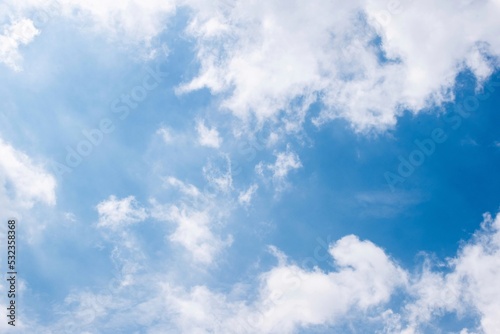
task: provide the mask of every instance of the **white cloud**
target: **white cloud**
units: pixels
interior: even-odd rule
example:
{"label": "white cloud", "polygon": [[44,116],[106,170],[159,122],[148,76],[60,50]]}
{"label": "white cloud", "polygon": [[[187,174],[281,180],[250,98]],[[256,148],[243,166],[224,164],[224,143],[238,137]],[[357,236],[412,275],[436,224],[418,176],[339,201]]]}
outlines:
{"label": "white cloud", "polygon": [[252,184],[247,190],[239,192],[238,201],[241,205],[246,206],[247,206],[251,203],[253,196],[258,189],[258,185],[256,184]]}
{"label": "white cloud", "polygon": [[[319,100],[324,107],[314,121],[318,125],[338,117],[345,118],[359,131],[374,129],[382,130],[395,124],[398,116],[406,108],[415,111],[453,99],[452,89],[457,73],[466,68],[470,69],[481,82],[488,78],[498,66],[500,43],[498,39],[500,7],[496,1],[437,1],[376,0],[338,1],[316,0],[307,2],[276,0],[268,1],[265,5],[255,2],[239,1],[208,4],[197,0],[169,1],[150,0],[144,1],[130,0],[118,3],[107,1],[59,1],[43,3],[36,1],[21,2],[10,0],[4,4],[4,16],[18,19],[17,23],[4,31],[2,47],[3,61],[15,68],[19,57],[17,45],[29,42],[38,32],[28,15],[44,13],[50,17],[64,17],[80,23],[83,28],[97,31],[125,44],[143,44],[145,56],[155,54],[151,41],[165,29],[168,18],[173,16],[177,6],[186,6],[192,9],[188,32],[197,42],[197,56],[202,68],[197,76],[179,87],[179,92],[186,92],[206,87],[223,97],[222,105],[244,120],[254,116],[261,123],[267,120],[281,118],[287,131],[296,132],[304,120],[308,106]],[[218,147],[221,142],[216,130],[198,124],[203,133],[202,145]],[[14,31],[29,32],[22,38],[12,37]]]}
{"label": "white cloud", "polygon": [[[279,263],[259,274],[253,287],[235,286],[227,292],[212,289],[204,284],[188,285],[184,277],[176,281],[172,272],[154,265],[146,272],[132,271],[129,286],[112,286],[105,290],[70,295],[66,301],[73,311],[45,332],[39,328],[31,332],[64,333],[66,328],[75,326],[93,332],[103,328],[111,330],[133,326],[147,327],[151,333],[266,333],[287,334],[318,326],[329,332],[348,326],[347,332],[360,332],[402,334],[416,334],[435,328],[432,323],[448,313],[466,314],[474,319],[461,326],[460,334],[475,333],[496,334],[499,327],[498,316],[500,309],[500,213],[494,218],[487,214],[481,228],[470,241],[464,243],[455,257],[447,260],[448,265],[435,267],[430,259],[422,270],[405,271],[379,247],[369,241],[363,241],[353,235],[346,236],[328,246],[328,254],[333,263],[331,270],[307,269],[295,264],[276,248],[270,247]],[[131,258],[138,263],[147,263],[147,258]],[[115,239],[121,248],[122,241]]]}
{"label": "white cloud", "polygon": [[176,229],[169,237],[170,241],[177,243],[181,245],[190,252],[194,261],[203,264],[209,264],[213,262],[217,254],[225,247],[232,243],[231,237],[225,240],[221,239],[214,234],[211,229],[214,223],[210,210],[198,210],[183,206],[172,205],[163,218],[176,224]]}
{"label": "white cloud", "polygon": [[46,172],[40,165],[35,165],[27,155],[18,151],[10,145],[0,139],[0,175],[1,194],[2,200],[6,205],[5,210],[9,210],[13,208],[26,209],[30,209],[37,201],[49,205],[55,205],[56,201],[56,193],[55,195],[56,181],[52,174]]}
{"label": "white cloud", "polygon": [[[469,322],[470,328],[464,327],[460,333],[476,333],[495,334],[499,328],[498,317],[500,310],[500,287],[497,283],[500,277],[500,214],[494,219],[489,215],[485,215],[485,221],[472,240],[463,244],[456,257],[448,260],[448,268],[431,269],[432,263],[427,262],[421,273],[411,274],[401,268],[380,248],[368,241],[361,241],[355,236],[346,236],[330,246],[329,252],[333,259],[336,270],[325,272],[318,269],[308,270],[288,262],[285,255],[278,251],[279,264],[260,276],[258,290],[253,298],[247,295],[244,299],[235,299],[229,295],[213,292],[205,286],[197,286],[188,291],[170,288],[166,294],[168,302],[177,312],[173,319],[181,332],[255,333],[294,333],[300,328],[316,325],[329,326],[340,326],[347,318],[359,324],[369,318],[371,328],[379,328],[381,333],[416,334],[447,313],[455,313],[460,317],[465,314],[479,318],[480,327],[474,329],[474,321]],[[387,308],[396,291],[403,292],[404,296],[399,313]]]}
{"label": "white cloud", "polygon": [[[156,219],[162,221],[166,221],[173,224],[176,228],[168,235],[168,240],[183,247],[187,251],[194,263],[206,265],[212,264],[215,260],[217,255],[225,248],[231,245],[233,240],[230,234],[225,239],[217,234],[227,213],[228,209],[223,199],[215,197],[212,193],[203,192],[195,186],[191,184],[187,184],[173,177],[167,177],[166,184],[171,187],[175,187],[184,196],[173,202],[161,204],[156,200],[152,200],[152,216]],[[214,176],[212,177],[218,190],[229,191],[231,183],[222,182],[228,178],[223,175],[218,178]]]}
{"label": "white cloud", "polygon": [[119,41],[124,45],[139,43],[146,46],[145,55],[151,52],[147,49],[151,44],[152,39],[164,30],[166,19],[175,13],[176,1],[144,0],[146,1],[129,0],[118,2],[92,0],[88,1],[74,0],[61,0],[49,1],[29,0],[21,2],[13,0],[8,0],[3,3],[4,15],[13,17],[23,14],[44,25],[49,21],[61,17],[71,20],[80,25],[82,29],[101,34],[106,34],[108,38]]}
{"label": "white cloud", "polygon": [[290,171],[303,167],[302,166],[301,162],[297,154],[293,152],[288,151],[286,152],[281,152],[276,155],[276,160],[275,164],[269,167],[273,173],[273,178],[280,180],[284,180]]}
{"label": "white cloud", "polygon": [[3,34],[0,35],[0,61],[14,70],[19,72],[21,69],[21,64],[22,57],[18,50],[21,45],[26,45],[32,42],[33,40],[40,32],[39,30],[35,28],[32,21],[28,19],[21,19],[4,28]]}
{"label": "white cloud", "polygon": [[209,128],[205,126],[204,122],[198,122],[196,128],[198,135],[198,140],[199,144],[203,146],[215,148],[219,148],[222,142],[222,140],[219,135],[219,133],[216,128]]}
{"label": "white cloud", "polygon": [[207,185],[217,192],[229,193],[233,188],[233,182],[231,165],[231,161],[228,155],[220,155],[218,159],[210,159],[207,164],[203,168],[203,174],[208,183]]}
{"label": "white cloud", "polygon": [[147,46],[152,39],[165,29],[165,19],[174,13],[176,5],[175,1],[151,0],[142,1],[134,0],[129,0],[122,2],[104,1],[93,0],[89,1],[62,1],[63,15],[79,20],[86,25],[93,24],[93,28],[107,33],[114,38],[120,40],[125,43],[136,42],[144,42]]}
{"label": "white cloud", "polygon": [[262,332],[271,333],[291,333],[302,326],[333,324],[352,311],[368,311],[371,307],[385,303],[389,300],[395,288],[405,285],[406,279],[406,273],[390,260],[383,250],[368,241],[360,241],[356,236],[346,236],[330,247],[329,252],[337,266],[337,271],[323,272],[318,269],[311,271],[305,270],[294,265],[281,265],[262,275],[262,284],[259,294],[261,298],[257,307],[260,311],[263,319],[261,327]]}
{"label": "white cloud", "polygon": [[174,137],[171,130],[165,127],[161,127],[157,132],[158,135],[160,135],[164,142],[164,143],[169,144],[173,143],[174,139]]}
{"label": "white cloud", "polygon": [[[468,67],[480,81],[487,79],[498,65],[496,58],[500,55],[500,43],[496,37],[500,28],[498,20],[500,7],[496,1],[444,1],[376,0],[338,1],[316,0],[307,2],[276,0],[269,1],[264,5],[256,2],[234,1],[207,4],[198,0],[168,1],[150,0],[144,1],[130,0],[118,3],[107,1],[59,1],[43,3],[36,1],[21,2],[10,0],[4,4],[4,16],[18,19],[18,30],[28,32],[25,38],[11,38],[14,28],[8,28],[3,36],[3,60],[11,66],[17,66],[17,45],[30,41],[38,32],[28,15],[44,13],[50,17],[64,17],[80,23],[83,28],[97,31],[125,44],[143,44],[144,55],[152,55],[152,40],[165,29],[168,18],[173,16],[177,6],[187,6],[192,10],[188,33],[195,38],[201,69],[197,76],[189,82],[179,87],[179,92],[186,92],[206,87],[223,97],[222,105],[244,120],[254,116],[261,123],[267,120],[281,118],[286,131],[296,132],[304,120],[308,106],[319,100],[324,107],[314,121],[318,125],[338,117],[346,118],[358,131],[373,129],[382,130],[394,125],[405,107],[414,111],[453,99],[452,89],[458,72]],[[202,145],[218,147],[221,142],[216,130],[200,123],[199,128],[204,130]]]}
{"label": "white cloud", "polygon": [[135,199],[133,195],[120,200],[113,195],[106,200],[101,202],[96,206],[99,216],[98,227],[104,227],[112,229],[117,229],[122,228],[128,225],[143,221],[148,217],[148,215],[145,208],[141,207]]}
{"label": "white cloud", "polygon": [[301,168],[302,164],[298,155],[294,152],[287,146],[287,150],[282,152],[275,153],[276,161],[272,164],[265,164],[262,162],[256,165],[255,170],[257,174],[265,177],[267,173],[270,173],[275,187],[278,192],[283,190],[287,185],[287,177],[290,172],[297,169]]}
{"label": "white cloud", "polygon": [[229,295],[214,292],[205,286],[195,286],[190,289],[174,288],[169,285],[163,285],[162,294],[165,298],[165,302],[175,315],[170,319],[178,332],[185,333],[292,333],[302,327],[320,324],[334,324],[349,314],[356,312],[362,314],[369,311],[374,307],[386,303],[395,289],[406,284],[406,273],[402,270],[379,248],[367,241],[360,241],[357,237],[347,236],[331,246],[329,252],[337,264],[337,269],[330,272],[323,272],[318,269],[306,270],[288,262],[285,256],[278,251],[279,264],[268,271],[261,274],[255,296],[245,300],[239,300]]}
{"label": "white cloud", "polygon": [[[487,56],[500,56],[500,43],[498,39],[500,7],[497,1],[471,1],[458,3],[454,1],[388,1],[378,0],[338,1],[316,0],[306,2],[278,0],[268,1],[264,4],[258,2],[236,1],[222,11],[194,0],[189,2],[195,10],[188,31],[197,40],[198,50],[197,56],[201,64],[200,74],[178,89],[181,93],[207,87],[214,93],[226,94],[222,106],[231,110],[234,114],[243,119],[254,116],[260,121],[277,118],[283,112],[295,113],[296,105],[308,106],[318,98],[325,107],[315,121],[317,125],[337,117],[345,118],[358,130],[378,129],[382,130],[395,124],[397,116],[406,108],[416,112],[425,107],[454,99],[451,90],[458,72],[466,68],[470,68],[480,81],[486,79],[499,64]],[[383,54],[392,61],[380,61]],[[378,35],[381,39],[380,46],[374,41]]]}
{"label": "white cloud", "polygon": [[[117,287],[125,287],[133,284],[137,274],[144,266],[146,255],[143,253],[142,248],[135,234],[130,232],[128,228],[133,224],[144,221],[149,216],[146,209],[140,206],[133,195],[119,200],[113,195],[101,202],[96,206],[99,216],[97,227],[108,242],[113,246],[111,254],[111,259],[118,270],[118,278],[115,280]],[[92,310],[87,307],[83,307],[85,312]]]}
{"label": "white cloud", "polygon": [[191,184],[187,184],[176,178],[172,177],[167,177],[165,180],[166,185],[169,186],[177,188],[181,193],[190,197],[195,198],[201,196],[201,193],[197,187]]}
{"label": "white cloud", "polygon": [[500,320],[498,316],[500,312],[500,287],[498,283],[500,279],[500,213],[494,219],[490,214],[486,214],[480,230],[474,235],[472,240],[464,244],[455,257],[447,261],[448,274],[425,268],[421,276],[413,287],[413,294],[418,298],[414,303],[407,305],[409,324],[409,330],[417,330],[421,324],[426,324],[434,317],[441,312],[455,312],[462,314],[467,311],[478,315],[480,320],[480,328],[471,328],[468,330],[481,331],[487,334],[496,334],[500,325]]}
{"label": "white cloud", "polygon": [[19,46],[30,44],[33,40],[40,32],[34,25],[30,19],[23,18],[15,22],[4,28],[3,32],[0,36],[0,61],[16,71],[22,70],[20,64],[22,57],[19,52]]}

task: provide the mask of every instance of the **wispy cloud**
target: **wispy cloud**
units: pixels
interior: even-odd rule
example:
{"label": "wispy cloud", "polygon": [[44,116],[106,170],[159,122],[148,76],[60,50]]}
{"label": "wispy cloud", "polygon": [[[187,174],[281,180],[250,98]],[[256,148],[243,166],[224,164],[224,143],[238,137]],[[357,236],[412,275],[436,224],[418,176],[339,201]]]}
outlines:
{"label": "wispy cloud", "polygon": [[99,214],[99,221],[97,226],[113,229],[118,229],[124,226],[140,222],[146,219],[148,215],[145,209],[139,206],[133,195],[120,200],[114,196],[110,196],[107,200],[101,202],[96,207]]}
{"label": "wispy cloud", "polygon": [[298,155],[294,152],[287,145],[287,150],[282,152],[275,153],[276,159],[274,163],[270,164],[266,164],[263,162],[258,163],[255,167],[256,173],[261,176],[266,177],[270,176],[274,186],[277,192],[284,190],[288,185],[287,181],[287,177],[290,172],[298,169],[302,167],[302,164]]}

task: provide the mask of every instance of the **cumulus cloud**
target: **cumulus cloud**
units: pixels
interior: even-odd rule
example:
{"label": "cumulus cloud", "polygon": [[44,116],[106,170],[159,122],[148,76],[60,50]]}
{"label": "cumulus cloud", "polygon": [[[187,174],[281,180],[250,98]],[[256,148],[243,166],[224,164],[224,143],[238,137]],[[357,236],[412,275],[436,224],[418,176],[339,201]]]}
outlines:
{"label": "cumulus cloud", "polygon": [[215,148],[219,148],[221,144],[222,140],[219,135],[219,133],[216,128],[209,128],[203,123],[205,122],[198,122],[196,128],[198,135],[198,140],[199,144],[203,146]]}
{"label": "cumulus cloud", "polygon": [[417,112],[423,108],[453,100],[452,88],[457,74],[467,68],[481,81],[489,77],[499,62],[491,58],[500,56],[500,43],[498,39],[500,7],[496,1],[412,1],[408,0],[388,1],[377,0],[337,1],[316,0],[307,2],[274,0],[265,3],[236,1],[222,11],[213,6],[203,5],[194,0],[189,2],[194,12],[188,31],[197,42],[197,56],[201,64],[200,73],[191,81],[179,87],[179,92],[186,92],[206,87],[224,97],[222,105],[244,120],[252,116],[260,121],[278,118],[284,112],[296,113],[297,104],[306,107],[318,100],[323,106],[321,114],[313,120],[318,125],[338,117],[345,118],[359,131],[375,128],[381,130],[394,125],[398,116],[405,108]]}
{"label": "cumulus cloud", "polygon": [[[264,3],[241,1],[226,1],[209,4],[195,0],[171,1],[148,0],[144,1],[129,0],[124,3],[93,1],[56,1],[43,4],[37,1],[18,2],[9,0],[4,5],[4,15],[18,19],[15,24],[3,31],[2,60],[12,67],[18,66],[18,45],[29,42],[38,32],[28,15],[44,13],[50,17],[64,17],[80,23],[83,27],[102,32],[122,43],[143,43],[148,51],[153,39],[165,29],[168,18],[173,16],[178,6],[188,7],[191,15],[187,32],[196,42],[200,71],[192,80],[179,86],[178,92],[187,92],[206,87],[223,98],[221,106],[245,121],[252,117],[260,122],[281,119],[287,131],[296,131],[307,115],[308,108],[317,101],[322,105],[321,112],[312,119],[317,126],[339,117],[348,120],[356,130],[385,129],[394,125],[403,110],[417,111],[455,99],[452,90],[458,72],[469,68],[481,84],[498,66],[500,43],[496,37],[500,27],[497,19],[500,9],[496,1],[422,1],[400,0],[392,1],[374,0],[338,1],[314,0],[309,2],[274,0]],[[202,146],[219,147],[220,139],[215,128],[209,128],[201,123],[199,129]],[[20,35],[16,31],[28,32]]]}
{"label": "cumulus cloud", "polygon": [[[301,268],[287,259],[285,255],[275,250],[279,263],[269,270],[260,274],[255,295],[239,299],[231,295],[212,291],[206,286],[195,286],[188,290],[169,286],[164,290],[167,302],[176,312],[172,320],[180,332],[257,333],[293,333],[300,329],[318,325],[334,327],[342,325],[348,319],[358,319],[358,325],[370,317],[369,328],[382,333],[419,333],[447,313],[455,313],[460,317],[465,313],[478,319],[479,327],[475,327],[476,322],[472,321],[462,329],[461,333],[483,332],[487,334],[494,334],[499,327],[498,320],[500,287],[497,283],[500,273],[500,214],[494,218],[487,213],[480,229],[471,240],[463,244],[455,257],[447,260],[447,268],[427,261],[422,270],[405,271],[379,247],[368,241],[363,241],[354,235],[347,236],[330,245],[328,251],[333,261],[334,269],[327,271]],[[395,306],[393,297],[402,293],[405,297],[395,310],[388,305]]]}
{"label": "cumulus cloud", "polygon": [[[333,265],[328,269],[305,268],[296,264],[274,247],[269,248],[279,262],[258,275],[252,287],[238,288],[237,284],[226,292],[201,284],[190,285],[172,280],[172,273],[154,266],[146,273],[134,272],[130,286],[115,286],[102,291],[86,292],[69,296],[67,301],[72,303],[73,312],[49,328],[52,333],[65,332],[57,329],[77,324],[90,332],[105,328],[111,330],[118,328],[145,326],[153,333],[281,333],[294,333],[319,326],[329,333],[343,327],[342,332],[360,332],[402,334],[423,333],[446,314],[466,315],[474,319],[465,323],[459,330],[461,334],[472,333],[496,334],[499,327],[498,316],[500,309],[500,288],[497,283],[500,276],[500,215],[493,217],[486,213],[480,229],[471,240],[463,243],[455,257],[447,259],[444,267],[430,258],[422,268],[404,269],[381,248],[369,241],[350,235],[328,245],[328,255]],[[90,322],[81,317],[89,312],[93,313]],[[39,325],[34,331],[44,333]]]}
{"label": "cumulus cloud", "polygon": [[20,64],[22,57],[19,51],[19,46],[30,44],[33,40],[40,32],[34,25],[30,19],[24,18],[12,23],[4,28],[3,32],[0,36],[0,61],[12,69],[18,71],[22,69]]}
{"label": "cumulus cloud", "polygon": [[408,329],[409,333],[417,332],[420,325],[429,323],[436,314],[447,312],[455,312],[462,315],[465,311],[477,313],[480,323],[479,328],[468,328],[472,331],[482,331],[487,334],[495,334],[500,326],[500,321],[498,317],[500,313],[500,286],[498,282],[500,278],[500,213],[494,218],[489,214],[485,214],[481,229],[475,233],[474,237],[460,249],[456,257],[448,260],[446,264],[447,272],[434,271],[427,266],[412,288],[412,292],[416,297],[416,301],[406,306],[409,322]]}
{"label": "cumulus cloud", "polygon": [[18,151],[9,144],[0,139],[0,176],[1,193],[2,201],[6,205],[5,210],[15,208],[24,209],[28,209],[38,202],[50,205],[55,205],[56,201],[56,193],[55,195],[56,181],[54,176],[47,172],[42,166],[34,164],[32,160],[25,153]]}

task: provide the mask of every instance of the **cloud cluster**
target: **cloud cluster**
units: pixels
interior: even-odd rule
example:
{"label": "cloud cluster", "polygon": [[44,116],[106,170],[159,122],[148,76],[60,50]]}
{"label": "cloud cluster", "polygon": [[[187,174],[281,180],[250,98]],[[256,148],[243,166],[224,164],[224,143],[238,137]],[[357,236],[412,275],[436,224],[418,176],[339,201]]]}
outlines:
{"label": "cloud cluster", "polygon": [[[155,200],[152,201],[152,216],[157,220],[167,222],[175,227],[168,237],[168,241],[181,246],[190,254],[189,261],[199,265],[211,265],[215,260],[217,255],[225,248],[231,245],[233,236],[221,237],[217,232],[229,213],[229,208],[223,199],[214,197],[213,193],[195,186],[181,181],[172,177],[165,178],[166,187],[175,189],[180,196],[175,202],[161,203]],[[207,179],[213,190],[218,191],[229,191],[231,184],[230,170],[227,174],[220,174],[219,177],[209,174]]]}
{"label": "cloud cluster", "polygon": [[244,300],[232,300],[227,296],[212,292],[205,286],[195,286],[188,292],[170,293],[169,300],[180,312],[174,321],[182,333],[202,333],[206,332],[229,333],[293,333],[299,328],[314,325],[332,325],[340,321],[350,313],[362,313],[389,300],[392,292],[399,286],[404,285],[407,279],[405,272],[400,268],[379,248],[370,242],[360,240],[354,236],[348,236],[331,245],[329,252],[336,264],[336,270],[325,272],[318,269],[309,271],[288,262],[283,254],[278,254],[280,258],[279,265],[260,275],[258,291],[254,301]]}
{"label": "cloud cluster", "polygon": [[[463,243],[456,256],[447,260],[445,266],[438,266],[430,260],[422,267],[410,272],[404,269],[381,248],[369,241],[364,241],[353,235],[346,236],[331,244],[327,250],[334,266],[325,271],[318,268],[308,269],[299,267],[273,246],[269,250],[276,256],[278,263],[268,270],[261,272],[252,288],[233,287],[230,292],[215,291],[206,285],[185,286],[182,282],[172,282],[170,273],[159,271],[134,274],[135,278],[127,290],[115,289],[91,293],[85,292],[71,298],[81,313],[84,305],[93,300],[96,313],[91,322],[85,325],[90,332],[94,329],[145,326],[153,333],[294,333],[301,329],[316,327],[329,332],[349,323],[353,331],[364,329],[370,332],[398,334],[414,334],[424,332],[445,314],[467,315],[477,320],[465,323],[460,333],[482,332],[486,334],[495,334],[499,325],[497,316],[500,311],[500,288],[497,283],[500,276],[500,215],[493,217],[487,213],[480,229],[471,240]],[[134,310],[148,310],[144,314],[133,317],[130,312],[132,304]],[[76,311],[72,318],[61,319],[62,322],[75,321]],[[140,295],[131,291],[142,291]],[[368,327],[358,327],[366,323]]]}
{"label": "cloud cluster", "polygon": [[[196,56],[200,64],[199,73],[191,80],[178,86],[179,93],[205,88],[223,97],[221,106],[243,120],[255,119],[261,124],[266,121],[281,119],[289,131],[296,131],[304,121],[309,107],[316,102],[320,102],[321,110],[312,120],[317,126],[336,118],[345,118],[357,131],[383,130],[394,125],[403,110],[417,111],[455,99],[452,91],[457,74],[466,69],[470,70],[480,83],[487,79],[498,66],[500,43],[496,37],[500,27],[497,18],[500,14],[497,1],[446,1],[376,0],[337,1],[315,0],[306,3],[298,1],[272,0],[265,3],[242,1],[224,1],[208,4],[195,0],[162,1],[154,0],[143,1],[129,0],[125,2],[56,0],[45,3],[33,0],[24,2],[7,1],[3,7],[4,16],[20,20],[6,28],[2,37],[1,60],[16,69],[18,57],[18,44],[27,43],[39,32],[27,15],[41,12],[51,17],[64,17],[80,23],[83,28],[98,31],[124,44],[145,45],[144,54],[155,56],[150,42],[165,29],[169,18],[173,16],[177,7],[187,7],[191,13],[187,32],[196,44]],[[198,128],[202,145],[217,147],[221,144],[215,131],[199,123]],[[21,39],[15,31],[24,31]]]}
{"label": "cloud cluster", "polygon": [[202,66],[199,75],[178,89],[185,92],[207,87],[215,94],[224,94],[223,106],[242,119],[254,116],[259,122],[280,117],[283,112],[294,112],[294,106],[303,104],[307,107],[317,100],[323,105],[321,113],[313,120],[318,125],[338,117],[346,118],[357,131],[372,129],[382,130],[394,125],[402,110],[416,111],[454,99],[452,91],[457,73],[468,68],[480,82],[489,77],[498,64],[497,58],[500,53],[500,43],[498,39],[500,7],[497,1],[417,1],[405,0],[389,1],[377,0],[337,1],[315,0],[309,2],[274,0],[265,3],[241,1],[235,1],[223,11],[191,1],[194,12],[188,31],[197,40],[197,57]]}
{"label": "cloud cluster", "polygon": [[470,328],[469,330],[481,330],[487,334],[496,333],[500,327],[500,320],[498,316],[500,312],[500,286],[497,282],[500,278],[500,213],[494,218],[489,214],[485,214],[481,229],[475,234],[473,238],[460,249],[456,257],[448,260],[447,265],[448,272],[433,271],[427,265],[423,270],[417,281],[412,285],[411,292],[416,298],[415,302],[406,306],[408,313],[408,333],[417,333],[420,325],[428,323],[437,314],[452,312],[463,315],[466,311],[477,313],[480,321],[480,329]]}

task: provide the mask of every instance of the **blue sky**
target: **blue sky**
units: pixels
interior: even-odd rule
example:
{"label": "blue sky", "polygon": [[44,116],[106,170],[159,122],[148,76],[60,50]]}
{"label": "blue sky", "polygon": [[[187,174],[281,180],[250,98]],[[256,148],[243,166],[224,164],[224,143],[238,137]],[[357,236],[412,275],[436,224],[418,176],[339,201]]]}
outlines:
{"label": "blue sky", "polygon": [[[18,221],[18,317],[15,329],[2,320],[0,333],[460,333],[494,333],[500,325],[500,239],[499,192],[500,141],[499,124],[500,89],[498,1],[395,1],[312,1],[307,3],[224,1],[209,3],[194,0],[102,2],[64,1],[18,3],[8,0],[1,5],[0,51],[0,206],[4,220],[14,216]],[[5,310],[7,285],[0,283],[0,307]]]}

